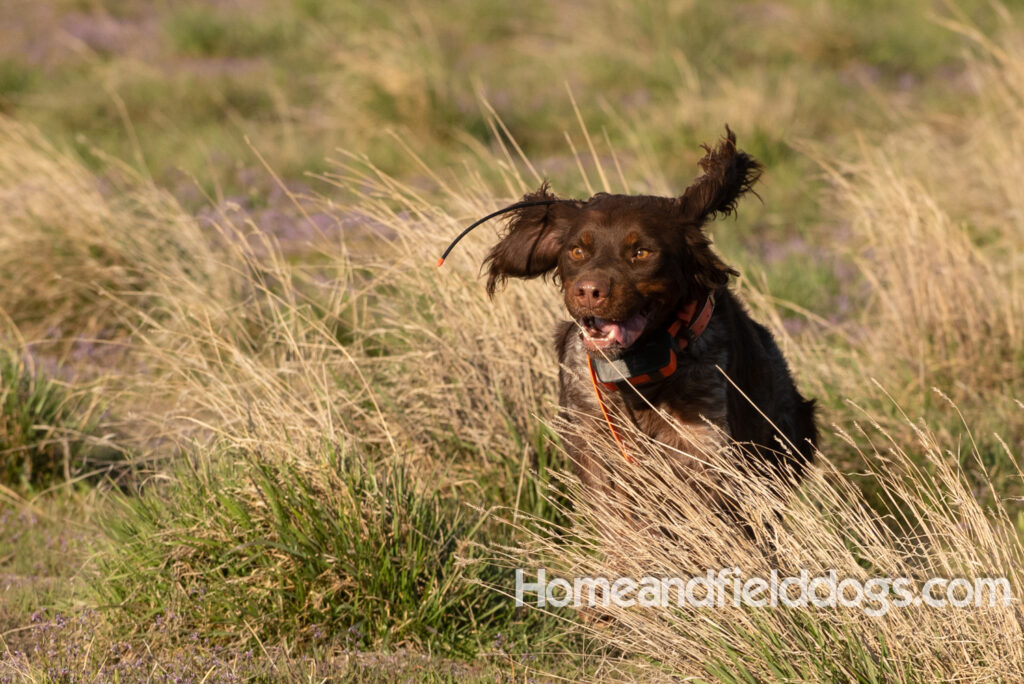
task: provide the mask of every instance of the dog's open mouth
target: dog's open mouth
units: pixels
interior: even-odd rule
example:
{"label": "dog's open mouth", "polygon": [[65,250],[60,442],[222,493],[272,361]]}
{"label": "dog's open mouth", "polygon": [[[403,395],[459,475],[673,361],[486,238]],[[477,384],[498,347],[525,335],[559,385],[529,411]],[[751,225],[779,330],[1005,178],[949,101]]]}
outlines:
{"label": "dog's open mouth", "polygon": [[585,347],[591,351],[613,349],[617,347],[621,349],[629,348],[640,336],[645,330],[649,317],[647,313],[641,312],[621,321],[615,321],[593,316],[583,317],[579,322],[583,331],[582,339]]}

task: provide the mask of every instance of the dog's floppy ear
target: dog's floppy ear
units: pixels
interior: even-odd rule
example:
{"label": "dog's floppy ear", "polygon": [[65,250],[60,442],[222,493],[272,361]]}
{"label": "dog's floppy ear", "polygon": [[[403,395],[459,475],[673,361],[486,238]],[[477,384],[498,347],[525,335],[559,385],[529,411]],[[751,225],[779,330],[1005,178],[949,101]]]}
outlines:
{"label": "dog's floppy ear", "polygon": [[548,273],[556,267],[565,236],[573,216],[578,211],[579,203],[567,200],[560,200],[550,192],[546,181],[538,190],[523,197],[522,203],[552,200],[553,204],[522,207],[510,213],[505,236],[490,251],[483,264],[488,271],[487,292],[492,296],[498,286],[510,277],[523,278],[533,278]]}
{"label": "dog's floppy ear", "polygon": [[752,188],[761,175],[763,167],[747,153],[736,149],[735,133],[726,125],[726,135],[714,148],[704,145],[706,153],[699,163],[703,172],[678,200],[688,254],[691,260],[695,279],[701,286],[712,290],[727,285],[730,276],[739,276],[738,272],[728,266],[711,248],[711,242],[702,229],[703,224],[719,215],[727,215],[735,211],[738,199]]}
{"label": "dog's floppy ear", "polygon": [[698,162],[703,172],[685,191],[679,199],[686,221],[701,224],[719,214],[726,215],[734,212],[738,198],[748,192],[760,177],[763,167],[751,155],[736,149],[736,137],[732,130],[726,125],[726,135],[714,149],[704,144],[706,155]]}

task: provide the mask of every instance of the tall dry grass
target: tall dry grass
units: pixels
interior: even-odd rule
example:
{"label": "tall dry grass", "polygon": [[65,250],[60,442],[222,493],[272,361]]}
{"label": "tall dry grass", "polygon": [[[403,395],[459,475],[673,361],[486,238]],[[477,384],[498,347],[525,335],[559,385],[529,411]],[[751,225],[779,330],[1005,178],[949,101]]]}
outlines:
{"label": "tall dry grass", "polygon": [[[979,503],[974,487],[957,464],[959,457],[927,430],[912,424],[917,442],[910,448],[868,418],[859,435],[875,445],[862,456],[883,503],[869,502],[857,485],[824,460],[793,497],[781,496],[777,489],[751,479],[718,451],[670,453],[640,436],[631,434],[638,464],[627,464],[610,449],[607,457],[620,489],[616,499],[599,498],[569,482],[570,525],[543,525],[529,532],[530,544],[493,550],[500,563],[524,570],[528,583],[535,580],[538,567],[546,570],[547,580],[583,578],[686,578],[733,569],[743,583],[751,578],[822,576],[834,571],[838,579],[909,578],[916,597],[929,578],[1007,578],[1014,599],[1010,604],[967,608],[891,605],[896,595],[884,592],[854,607],[751,607],[730,602],[712,607],[678,606],[673,592],[667,608],[607,606],[587,609],[585,622],[566,625],[624,655],[634,668],[638,654],[647,667],[641,677],[708,677],[725,681],[992,681],[1024,667],[1019,601],[1024,551],[1010,513],[1002,504],[991,508]],[[737,518],[753,522],[753,538],[738,533],[734,520],[723,519],[703,504],[710,490],[737,502]],[[697,459],[710,475],[687,488],[673,477],[679,461]],[[966,445],[967,457],[979,461],[977,449]],[[526,594],[527,605],[535,605],[535,594]],[[837,428],[838,438],[857,443]],[[622,514],[624,501],[631,502],[628,516]]]}
{"label": "tall dry grass", "polygon": [[[974,443],[960,419],[923,427],[916,416],[930,407],[920,396],[939,384],[970,414],[985,410],[992,392],[1019,381],[1020,262],[1004,255],[1019,242],[1021,208],[1000,164],[1020,163],[1000,149],[1000,134],[1020,146],[1019,135],[969,125],[977,113],[1008,121],[1021,90],[992,86],[962,116],[971,144],[948,138],[949,124],[918,128],[848,163],[828,161],[840,222],[848,232],[860,278],[848,285],[866,308],[851,322],[827,324],[816,315],[800,335],[786,332],[782,305],[748,281],[741,291],[777,333],[804,386],[825,405],[821,465],[795,497],[782,499],[751,481],[733,477],[719,454],[689,454],[711,462],[753,519],[775,520],[771,538],[748,544],[728,525],[655,476],[667,467],[656,444],[635,471],[623,472],[642,530],[568,480],[537,519],[524,510],[533,470],[549,448],[541,422],[554,413],[555,364],[547,342],[559,309],[556,291],[545,282],[515,283],[489,302],[476,273],[496,228],[480,228],[438,272],[433,259],[462,225],[538,185],[541,177],[511,147],[454,179],[425,172],[436,195],[388,176],[363,159],[344,158],[322,179],[357,198],[344,208],[325,195],[298,203],[389,233],[357,249],[342,236],[319,235],[316,254],[287,257],[271,237],[225,213],[208,229],[142,182],[101,189],[79,162],[47,146],[29,129],[2,121],[0,177],[6,215],[0,226],[5,309],[17,325],[39,337],[100,333],[114,320],[128,347],[111,410],[133,428],[133,447],[154,457],[152,475],[110,524],[115,542],[103,550],[107,577],[131,631],[146,633],[134,616],[174,602],[184,629],[215,629],[235,641],[312,638],[305,610],[326,614],[353,597],[386,606],[384,615],[409,624],[390,609],[416,605],[413,593],[388,602],[356,592],[391,591],[363,581],[364,566],[346,564],[347,553],[371,553],[386,568],[388,543],[404,539],[416,560],[426,552],[415,521],[438,526],[446,549],[427,574],[442,576],[439,605],[445,605],[465,568],[488,563],[469,552],[490,537],[505,563],[541,563],[574,574],[673,574],[735,564],[747,572],[828,568],[849,576],[1005,575],[1019,594],[1022,561],[1014,511],[999,503],[1000,491],[977,491],[994,454],[1013,464],[1021,451],[1018,441]],[[875,619],[855,610],[670,612],[618,611],[604,630],[575,626],[647,674],[745,679],[981,680],[1021,669],[1021,622],[1017,607],[969,612],[908,608]],[[1023,61],[1003,48],[976,62],[978,78],[1010,83]],[[217,621],[191,595],[198,579],[215,583],[218,605],[246,606],[245,620]],[[831,461],[837,453],[856,456],[873,473],[871,501]],[[619,174],[583,153],[584,185],[616,190]],[[970,202],[948,197],[948,166],[930,160],[958,158],[973,172],[958,177]],[[1016,436],[1024,422],[1008,398],[995,413]],[[463,538],[454,513],[475,505],[486,510]],[[487,517],[498,505],[510,509],[511,528]],[[653,170],[636,187],[672,187]],[[643,529],[645,522],[670,528],[672,540]],[[390,517],[399,498],[417,515]],[[468,554],[467,564],[456,568],[449,545]],[[461,625],[472,625],[476,613],[458,613]],[[442,612],[430,615],[430,629],[446,620]],[[350,491],[344,475],[362,473]],[[897,407],[913,401],[910,419]],[[877,400],[887,389],[898,401]]]}
{"label": "tall dry grass", "polygon": [[4,215],[0,227],[0,278],[4,284],[4,312],[32,343],[50,339],[68,345],[76,337],[87,340],[122,338],[138,319],[125,317],[132,311],[142,311],[157,317],[170,299],[181,299],[193,293],[204,299],[224,299],[230,277],[215,260],[210,237],[180,209],[169,193],[160,191],[124,167],[114,164],[102,180],[89,171],[77,157],[54,147],[35,128],[6,118],[0,119],[0,206]]}
{"label": "tall dry grass", "polygon": [[[1021,321],[1024,316],[1024,262],[1021,258],[1024,204],[1011,179],[1024,172],[1024,138],[1020,105],[1024,55],[1013,37],[994,42],[966,23],[946,22],[950,29],[969,37],[966,76],[954,85],[964,92],[955,112],[937,115],[915,109],[901,113],[899,130],[876,141],[863,140],[847,157],[826,156],[818,149],[809,152],[819,162],[832,189],[824,207],[833,228],[836,250],[852,263],[860,277],[845,287],[843,297],[854,302],[860,313],[852,320],[819,325],[820,335],[789,345],[811,383],[819,382],[823,393],[844,400],[859,397],[880,403],[875,418],[909,444],[916,438],[895,404],[916,420],[926,415],[942,441],[955,445],[962,437],[960,417],[932,388],[938,388],[971,418],[983,464],[1007,497],[1020,493],[1014,458],[1006,457],[1000,439],[1018,454],[1024,445],[1018,402],[1024,382]],[[864,385],[865,378],[876,380],[885,392]]]}
{"label": "tall dry grass", "polygon": [[[931,577],[1007,577],[1015,600],[1006,607],[975,609],[896,607],[880,618],[856,609],[603,609],[610,618],[581,628],[592,638],[626,654],[643,654],[653,676],[696,676],[732,681],[988,681],[1014,677],[1022,668],[1020,597],[1022,557],[1019,511],[1012,495],[1021,487],[1021,305],[1021,197],[1011,179],[1020,177],[1024,57],[1017,42],[994,44],[964,24],[950,25],[979,43],[970,67],[975,92],[957,118],[906,122],[905,129],[874,146],[865,142],[851,159],[818,158],[831,184],[838,248],[856,264],[860,279],[846,285],[863,307],[857,319],[838,324],[809,314],[810,328],[797,337],[786,331],[780,312],[791,308],[749,285],[743,290],[759,315],[768,320],[803,380],[820,397],[847,402],[826,407],[821,465],[793,498],[783,498],[739,474],[720,453],[668,454],[650,443],[641,465],[631,469],[607,449],[634,515],[626,520],[612,503],[570,486],[570,527],[550,526],[527,546],[502,548],[499,556],[511,567],[548,567],[550,577],[685,576],[736,565],[746,577],[836,571],[840,578],[908,577],[918,585]],[[672,459],[709,463],[715,478],[704,487],[723,487],[749,520],[772,522],[754,542],[708,511],[699,492],[681,493],[671,477]],[[855,478],[833,465],[836,453],[848,465],[851,451],[864,471]]]}

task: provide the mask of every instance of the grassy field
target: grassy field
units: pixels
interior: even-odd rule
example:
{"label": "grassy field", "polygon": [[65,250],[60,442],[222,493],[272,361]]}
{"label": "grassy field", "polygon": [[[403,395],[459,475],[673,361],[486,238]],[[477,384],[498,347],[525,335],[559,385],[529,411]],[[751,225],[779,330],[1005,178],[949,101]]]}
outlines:
{"label": "grassy field", "polygon": [[[1016,597],[1024,587],[1024,403],[1024,82],[1024,10],[985,1],[660,3],[318,3],[307,0],[147,3],[136,0],[15,0],[0,25],[0,681],[469,681],[627,680],[924,682],[1013,680],[1024,667],[1020,605],[995,609],[900,609],[878,618],[853,610],[618,611],[609,620],[513,605],[513,567],[543,568],[565,575],[689,574],[733,563],[747,570],[829,568],[851,577],[1006,576]],[[678,194],[696,174],[700,143],[715,141],[727,122],[767,170],[757,193],[733,219],[710,225],[719,252],[743,273],[735,289],[779,340],[804,393],[819,400],[821,465],[790,501],[745,484],[751,515],[781,515],[772,558],[694,509],[668,521],[677,542],[636,534],[576,488],[556,436],[556,363],[548,341],[561,304],[550,282],[514,283],[489,302],[477,270],[500,225],[479,228],[438,271],[435,258],[462,226],[550,180],[559,195],[585,197],[598,191]],[[627,473],[641,518],[679,494],[650,487],[666,465],[652,444],[647,459]]]}

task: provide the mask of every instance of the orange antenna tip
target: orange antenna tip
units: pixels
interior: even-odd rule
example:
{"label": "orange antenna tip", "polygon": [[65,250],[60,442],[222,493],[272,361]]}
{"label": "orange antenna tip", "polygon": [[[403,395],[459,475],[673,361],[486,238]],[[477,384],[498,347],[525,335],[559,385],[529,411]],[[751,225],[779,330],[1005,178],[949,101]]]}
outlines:
{"label": "orange antenna tip", "polygon": [[444,257],[440,257],[437,262],[437,267],[439,268],[444,264],[445,260],[445,258]]}

